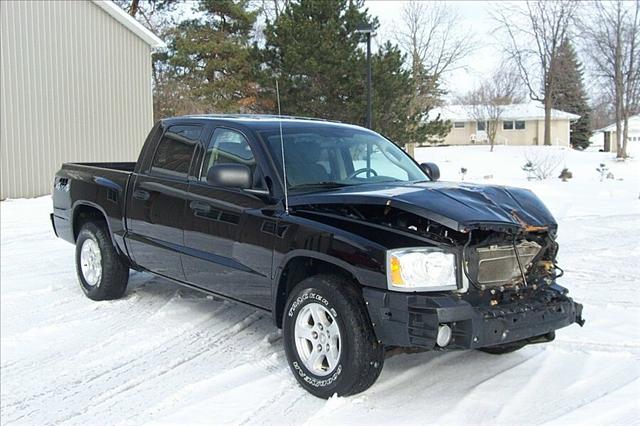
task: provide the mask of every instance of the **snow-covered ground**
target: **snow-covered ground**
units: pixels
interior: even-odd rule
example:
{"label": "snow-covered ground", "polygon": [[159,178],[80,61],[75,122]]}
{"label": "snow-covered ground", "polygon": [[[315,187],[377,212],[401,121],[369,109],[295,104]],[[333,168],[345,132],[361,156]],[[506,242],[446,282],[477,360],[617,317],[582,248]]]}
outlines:
{"label": "snow-covered ground", "polygon": [[[584,307],[585,327],[572,326],[558,332],[554,343],[531,346],[510,355],[494,356],[475,351],[399,355],[388,359],[377,383],[365,393],[349,398],[316,399],[299,388],[285,361],[280,334],[273,327],[269,315],[182,288],[144,274],[132,273],[128,292],[123,300],[97,303],[86,299],[76,283],[73,246],[53,236],[48,217],[51,207],[49,196],[30,200],[10,200],[1,203],[1,368],[1,424],[191,424],[195,423],[342,424],[591,424],[640,424],[640,161],[617,163],[606,153],[550,149],[575,175],[568,183],[555,177],[544,181],[527,181],[521,167],[525,162],[523,148],[498,146],[493,154],[485,147],[424,148],[417,151],[418,160],[438,162],[444,180],[460,180],[460,167],[468,168],[465,181],[526,186],[542,197],[559,221],[560,263],[567,274],[560,281]],[[616,178],[601,182],[595,168],[604,162]]]}

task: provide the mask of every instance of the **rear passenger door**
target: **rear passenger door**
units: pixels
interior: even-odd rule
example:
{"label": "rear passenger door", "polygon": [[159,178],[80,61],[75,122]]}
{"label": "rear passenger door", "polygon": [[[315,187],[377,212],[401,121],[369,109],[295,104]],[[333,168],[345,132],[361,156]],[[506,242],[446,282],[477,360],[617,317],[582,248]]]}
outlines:
{"label": "rear passenger door", "polygon": [[179,252],[184,246],[183,220],[185,212],[188,186],[187,180],[194,156],[195,149],[205,131],[204,126],[197,124],[173,125],[167,128],[156,148],[151,162],[136,176],[132,186],[127,212],[129,230],[127,242],[134,261],[140,266],[153,272],[175,279],[184,280],[184,273]]}
{"label": "rear passenger door", "polygon": [[[187,282],[197,286],[223,295],[266,308],[271,307],[271,273],[272,251],[275,236],[276,220],[262,209],[268,207],[269,199],[261,167],[257,162],[250,139],[237,129],[217,127],[205,147],[204,158],[189,185],[189,194],[184,223],[186,248],[183,260]],[[248,166],[252,173],[252,188],[244,189],[215,186],[207,182],[206,176],[211,167],[224,163],[238,163]]]}

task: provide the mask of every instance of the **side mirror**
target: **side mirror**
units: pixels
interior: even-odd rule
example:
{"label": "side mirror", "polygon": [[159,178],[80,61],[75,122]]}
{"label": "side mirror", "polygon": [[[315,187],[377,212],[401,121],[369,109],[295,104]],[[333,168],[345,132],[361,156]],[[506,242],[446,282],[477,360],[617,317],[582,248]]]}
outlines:
{"label": "side mirror", "polygon": [[207,177],[207,181],[210,185],[245,189],[251,187],[252,180],[250,168],[246,165],[229,163],[230,164],[218,164],[208,169]]}
{"label": "side mirror", "polygon": [[439,167],[434,163],[430,163],[426,162],[428,163],[421,163],[420,166],[422,169],[432,181],[436,181],[440,179],[440,174]]}

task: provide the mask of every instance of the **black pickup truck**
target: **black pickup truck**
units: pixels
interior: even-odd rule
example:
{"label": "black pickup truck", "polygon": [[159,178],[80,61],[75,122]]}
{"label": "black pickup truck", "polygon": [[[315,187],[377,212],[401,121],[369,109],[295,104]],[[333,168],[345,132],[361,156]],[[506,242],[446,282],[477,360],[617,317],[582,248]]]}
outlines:
{"label": "black pickup truck", "polygon": [[361,127],[326,121],[269,116],[207,116],[176,117],[159,121],[151,131],[136,163],[65,163],[54,179],[52,222],[56,235],[76,245],[76,269],[82,290],[93,300],[118,299],[125,293],[130,269],[148,272],[187,286],[269,311],[277,327],[282,328],[286,356],[297,381],[315,396],[350,395],[363,391],[374,383],[382,369],[386,350],[405,347],[426,350],[479,349],[496,355],[514,351],[528,344],[551,341],[556,330],[574,323],[582,325],[581,306],[567,296],[567,290],[555,282],[562,272],[557,265],[556,221],[534,193],[518,188],[439,182],[438,166],[428,163],[420,165],[388,139]]}

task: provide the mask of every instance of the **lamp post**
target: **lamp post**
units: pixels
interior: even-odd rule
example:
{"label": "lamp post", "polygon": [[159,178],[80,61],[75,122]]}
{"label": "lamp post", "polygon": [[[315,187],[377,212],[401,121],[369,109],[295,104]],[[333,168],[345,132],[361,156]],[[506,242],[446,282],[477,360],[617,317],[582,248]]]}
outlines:
{"label": "lamp post", "polygon": [[372,24],[365,23],[367,24],[362,24],[357,27],[356,32],[362,34],[366,34],[367,40],[367,108],[367,118],[366,123],[368,128],[372,130],[372,81],[371,58],[371,38],[374,29]]}

